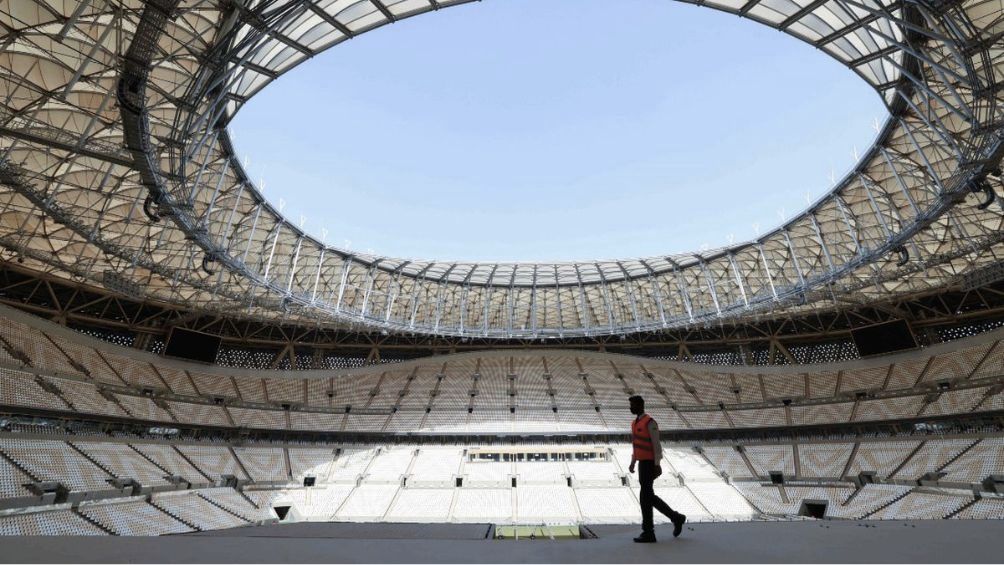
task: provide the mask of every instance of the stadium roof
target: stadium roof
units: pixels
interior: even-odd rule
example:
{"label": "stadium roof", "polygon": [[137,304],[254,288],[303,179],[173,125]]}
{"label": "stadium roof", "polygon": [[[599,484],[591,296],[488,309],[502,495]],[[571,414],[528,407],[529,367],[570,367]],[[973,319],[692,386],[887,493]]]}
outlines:
{"label": "stadium roof", "polygon": [[359,323],[375,329],[444,335],[509,338],[613,334],[827,309],[841,303],[871,303],[954,285],[964,273],[999,262],[1002,221],[1000,201],[987,205],[1000,178],[1002,121],[1001,88],[1004,20],[1000,1],[750,0],[697,2],[760,22],[813,45],[850,68],[885,99],[890,115],[876,142],[837,187],[798,216],[756,240],[707,252],[587,263],[448,263],[367,255],[327,246],[288,221],[259,193],[236,157],[226,127],[246,100],[299,63],[346,40],[396,20],[467,2],[426,0],[203,0],[105,1],[21,0],[0,5],[0,113],[0,246],[26,266],[49,275],[99,284],[118,292],[226,314],[327,324]]}

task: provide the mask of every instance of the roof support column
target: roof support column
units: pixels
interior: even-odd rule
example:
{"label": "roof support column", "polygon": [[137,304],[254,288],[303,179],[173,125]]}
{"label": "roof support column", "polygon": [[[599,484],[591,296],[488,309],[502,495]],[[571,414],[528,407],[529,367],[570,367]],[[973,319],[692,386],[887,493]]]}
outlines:
{"label": "roof support column", "polygon": [[717,294],[716,287],[713,280],[708,271],[706,263],[701,256],[697,256],[700,268],[704,276],[716,310],[716,314],[720,316],[721,314],[721,309]]}
{"label": "roof support column", "polygon": [[633,288],[634,281],[633,281],[621,262],[616,263],[624,275],[624,279],[623,283],[625,286],[634,320],[634,324],[637,331],[640,331],[640,327],[641,323],[638,311],[637,304]]}
{"label": "roof support column", "polygon": [[676,263],[672,262],[677,285],[679,291],[690,322],[694,322],[694,314],[687,283]]}
{"label": "roof support column", "polygon": [[253,240],[261,213],[263,207],[263,203],[258,203],[252,226],[242,258],[241,262],[246,264],[247,259]]}
{"label": "roof support column", "polygon": [[494,291],[494,287],[493,280],[498,267],[498,264],[493,265],[490,273],[486,280],[487,288],[486,286],[483,308],[482,331],[484,337],[488,335],[488,329],[491,302]]}
{"label": "roof support column", "polygon": [[784,235],[787,246],[791,254],[792,260],[799,282],[799,287],[803,293],[805,290],[806,284],[803,271],[800,265],[796,250],[791,240],[789,230],[785,227],[782,231]]}
{"label": "roof support column", "polygon": [[447,283],[440,281],[438,285],[436,297],[436,304],[434,322],[433,331],[438,332],[440,326],[443,308],[444,294],[444,289]]}
{"label": "roof support column", "polygon": [[667,325],[667,320],[662,297],[662,294],[657,277],[653,268],[644,260],[640,260],[640,262],[647,270],[649,283],[652,288],[656,301],[656,305],[661,325],[665,328]]}
{"label": "roof support column", "polygon": [[587,302],[580,270],[577,264],[574,267],[576,274],[579,294],[580,310],[580,325],[584,327],[586,331],[587,336],[592,327],[591,318],[589,315],[590,310],[587,306]]}
{"label": "roof support column", "polygon": [[[211,197],[205,212],[203,214],[201,221],[199,222],[201,226],[206,226],[213,211],[224,180],[229,172],[230,160],[226,158],[223,169],[215,186],[214,191]],[[243,183],[240,188],[243,189]]]}
{"label": "roof support column", "polygon": [[[211,149],[207,149],[207,153],[202,160],[189,194],[188,202],[190,206],[194,207],[202,188],[202,178],[207,167],[209,165]],[[211,146],[215,144],[218,139],[220,131],[218,128],[213,130],[213,141]]]}
{"label": "roof support column", "polygon": [[532,336],[536,337],[537,333],[537,277],[538,265],[535,263],[533,267],[531,292],[530,323]]}
{"label": "roof support column", "polygon": [[[225,227],[219,235],[223,240],[222,248],[225,253],[229,254],[231,242],[234,234],[231,232],[235,218],[237,209],[239,207],[245,187],[245,183],[241,183],[240,185],[232,207]],[[205,218],[208,219],[208,214]]]}
{"label": "roof support column", "polygon": [[885,162],[892,172],[902,193],[909,203],[914,214],[914,218],[919,218],[921,214],[916,202],[894,164],[887,151],[884,147],[879,147],[879,150]]}
{"label": "roof support column", "polygon": [[915,137],[911,128],[904,119],[899,119],[898,122],[910,140],[928,173],[929,177],[938,189],[937,195],[944,195],[946,191],[940,180],[940,178],[934,170],[926,155],[920,146]]}
{"label": "roof support column", "polygon": [[728,255],[729,262],[733,272],[736,283],[740,291],[744,306],[748,308],[749,306],[748,298],[744,283],[735,260],[734,254],[730,252]]}
{"label": "roof support column", "polygon": [[275,233],[269,253],[268,258],[263,275],[263,279],[267,285],[269,278],[270,270],[278,240],[280,236],[283,223],[277,221],[276,226]]}
{"label": "roof support column", "polygon": [[294,254],[292,259],[290,271],[287,284],[286,292],[290,294],[295,275],[304,237],[305,236],[301,235],[297,238]]}
{"label": "roof support column", "polygon": [[379,261],[372,264],[368,270],[366,286],[364,292],[363,302],[360,313],[360,318],[365,318],[366,312],[368,308],[375,278],[375,272]]}
{"label": "roof support column", "polygon": [[774,300],[778,300],[778,294],[775,286],[770,268],[763,249],[762,243],[758,241],[756,244],[762,264],[765,270]]}
{"label": "roof support column", "polygon": [[352,257],[348,256],[343,263],[343,268],[340,280],[335,308],[336,313],[341,311],[341,306],[348,277],[349,272],[352,266]]}
{"label": "roof support column", "polygon": [[828,249],[828,246],[824,238],[815,213],[810,211],[809,215],[818,241],[820,245],[829,269],[832,274],[835,270],[831,255]]}
{"label": "roof support column", "polygon": [[[834,199],[845,223],[849,237],[853,241],[855,249],[854,257],[860,256],[863,252],[856,228],[857,223],[857,219],[848,209],[840,195],[835,195]],[[853,216],[854,222],[850,222]]]}
{"label": "roof support column", "polygon": [[316,299],[320,276],[325,257],[326,247],[322,246],[321,251],[318,262],[311,297],[311,302],[312,304],[316,302]]}
{"label": "roof support column", "polygon": [[893,235],[880,209],[877,205],[870,187],[871,183],[865,176],[859,173],[858,177],[864,188],[868,199],[871,205],[874,214],[879,221],[886,236],[887,241],[891,239]]}

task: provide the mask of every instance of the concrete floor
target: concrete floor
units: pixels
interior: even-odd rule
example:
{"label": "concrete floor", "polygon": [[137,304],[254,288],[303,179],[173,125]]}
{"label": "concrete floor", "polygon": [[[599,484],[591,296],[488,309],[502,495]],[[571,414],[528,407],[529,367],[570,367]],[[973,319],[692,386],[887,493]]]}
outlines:
{"label": "concrete floor", "polygon": [[137,562],[174,563],[283,563],[287,562],[388,563],[651,563],[662,562],[685,563],[1001,563],[1004,559],[1004,521],[941,520],[908,522],[780,522],[689,524],[680,538],[674,540],[667,526],[657,527],[658,544],[633,544],[631,538],[638,533],[635,526],[590,526],[599,539],[560,541],[496,541],[485,539],[486,526],[443,526],[327,524],[276,525],[199,534],[157,537],[0,537],[0,563],[80,562],[132,563]]}

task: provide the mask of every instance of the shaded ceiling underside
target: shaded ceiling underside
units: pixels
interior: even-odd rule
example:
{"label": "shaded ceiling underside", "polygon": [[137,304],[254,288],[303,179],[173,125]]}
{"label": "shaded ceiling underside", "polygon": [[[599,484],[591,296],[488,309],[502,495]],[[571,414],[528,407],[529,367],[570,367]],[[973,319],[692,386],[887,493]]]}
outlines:
{"label": "shaded ceiling underside", "polygon": [[831,310],[845,305],[889,302],[958,284],[962,276],[1000,261],[1002,216],[1001,200],[982,206],[999,187],[1002,131],[1001,76],[1004,66],[1004,5],[999,1],[762,0],[699,3],[758,21],[814,45],[852,70],[884,99],[891,114],[876,143],[835,189],[794,219],[758,240],[708,252],[591,263],[449,263],[368,256],[326,246],[288,222],[259,194],[235,156],[226,127],[243,103],[282,73],[331,46],[398,19],[462,3],[427,0],[160,0],[149,2],[107,0],[25,0],[0,4],[0,247],[27,267],[50,276],[97,284],[126,296],[176,304],[217,315],[450,336],[505,339],[591,336],[688,327]]}

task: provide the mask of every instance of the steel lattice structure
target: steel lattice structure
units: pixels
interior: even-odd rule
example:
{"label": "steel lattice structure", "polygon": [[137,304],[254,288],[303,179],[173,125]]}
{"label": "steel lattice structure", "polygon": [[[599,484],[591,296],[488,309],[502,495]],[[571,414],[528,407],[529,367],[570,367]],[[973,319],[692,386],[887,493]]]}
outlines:
{"label": "steel lattice structure", "polygon": [[226,126],[245,101],[298,63],[344,41],[396,20],[468,2],[427,0],[19,0],[0,4],[0,244],[30,268],[48,275],[98,283],[117,292],[227,315],[475,338],[545,338],[618,334],[827,310],[844,303],[863,304],[890,301],[947,287],[962,275],[999,261],[1003,207],[992,200],[1003,154],[1004,5],[999,1],[879,0],[717,0],[696,2],[768,25],[815,46],[851,69],[883,97],[890,112],[885,127],[855,168],[832,191],[795,218],[757,240],[708,252],[591,263],[448,263],[369,256],[327,246],[284,219],[259,193],[236,158]]}

